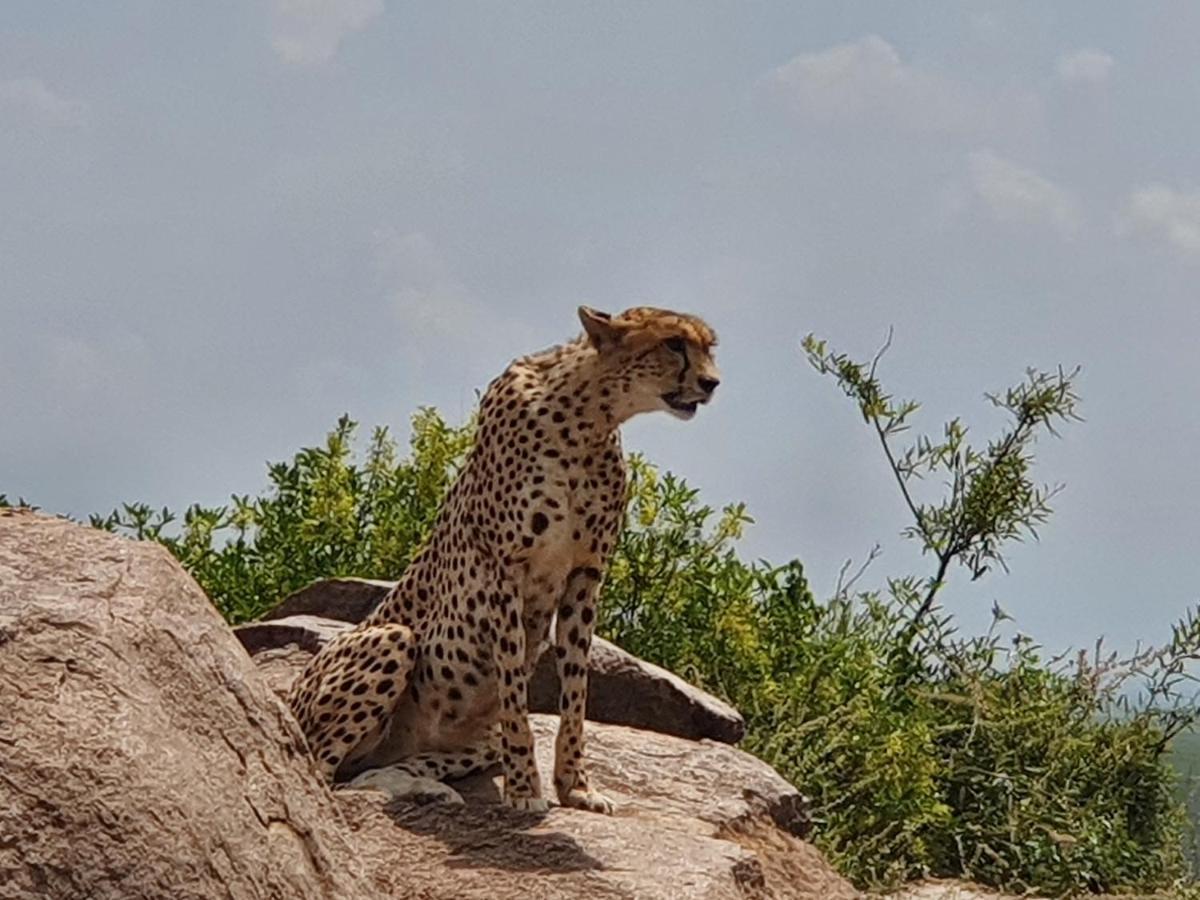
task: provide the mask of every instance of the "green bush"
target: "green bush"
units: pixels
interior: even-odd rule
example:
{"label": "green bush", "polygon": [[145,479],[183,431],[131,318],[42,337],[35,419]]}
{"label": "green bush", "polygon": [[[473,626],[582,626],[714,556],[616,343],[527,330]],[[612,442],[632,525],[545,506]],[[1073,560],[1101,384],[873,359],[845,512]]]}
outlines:
{"label": "green bush", "polygon": [[[1028,483],[1033,433],[1074,410],[1069,376],[1037,376],[995,400],[1013,414],[1013,428],[982,452],[967,446],[964,427],[951,422],[941,443],[922,438],[905,454],[890,445],[917,406],[890,401],[869,368],[808,344],[815,366],[834,375],[877,431],[915,520],[911,533],[937,561],[934,577],[891,579],[885,592],[857,592],[850,577],[825,601],[815,599],[796,560],[781,566],[741,558],[736,545],[750,519],[740,504],[718,512],[702,504],[695,488],[633,456],[627,523],[605,584],[599,631],[630,650],[726,698],[745,714],[749,728],[744,747],[768,761],[812,798],[817,842],[860,886],[883,886],[920,876],[958,876],[1009,889],[1057,893],[1159,889],[1183,879],[1184,818],[1165,750],[1194,714],[1174,702],[1200,641],[1196,618],[1184,619],[1168,646],[1123,662],[1101,654],[1049,660],[1029,639],[1002,641],[996,632],[963,640],[937,601],[952,569],[961,564],[977,577],[1001,558],[1002,545],[1046,518],[1050,493]],[[258,497],[234,497],[227,508],[190,507],[179,524],[169,511],[132,503],[93,524],[164,543],[189,568],[230,622],[251,619],[313,579],[340,575],[397,578],[425,539],[442,496],[465,458],[473,429],[452,427],[430,409],[414,416],[409,455],[402,460],[386,430],[376,428],[361,462],[354,448],[355,423],[343,417],[325,443],[269,467],[270,489]],[[936,503],[919,503],[908,481],[930,470],[948,473],[949,496]],[[1126,684],[1137,675],[1147,678],[1148,701],[1131,709]]]}
{"label": "green bush", "polygon": [[174,513],[142,503],[128,504],[106,516],[91,516],[94,526],[164,543],[200,583],[219,610],[232,624],[254,619],[272,607],[280,598],[320,578],[343,576],[389,579],[399,577],[426,537],[444,495],[472,443],[472,426],[451,427],[434,410],[424,409],[413,416],[409,458],[401,460],[386,427],[374,429],[363,463],[358,463],[353,441],[357,424],[342,416],[322,447],[302,448],[291,461],[268,466],[270,489],[259,497],[235,496],[223,507],[190,506],[184,513],[181,528],[173,529]]}
{"label": "green bush", "polygon": [[[967,641],[954,640],[948,615],[933,615],[919,625],[919,649],[910,649],[912,616],[923,600],[915,582],[894,582],[887,597],[843,591],[826,602],[816,602],[796,561],[778,568],[740,560],[733,545],[747,519],[739,506],[714,516],[685,484],[635,460],[629,523],[606,589],[601,629],[621,645],[722,695],[745,713],[749,727],[744,747],[765,759],[811,797],[817,822],[816,841],[845,873],[864,886],[880,886],[927,875],[965,877],[1003,888],[1061,893],[1162,888],[1183,878],[1183,813],[1172,793],[1174,774],[1162,752],[1171,724],[1156,707],[1124,712],[1113,702],[1114,682],[1129,671],[1110,660],[1105,672],[1095,660],[1047,661],[1028,639],[1003,643],[994,632]],[[1182,646],[1196,643],[1194,621],[1177,635]]]}

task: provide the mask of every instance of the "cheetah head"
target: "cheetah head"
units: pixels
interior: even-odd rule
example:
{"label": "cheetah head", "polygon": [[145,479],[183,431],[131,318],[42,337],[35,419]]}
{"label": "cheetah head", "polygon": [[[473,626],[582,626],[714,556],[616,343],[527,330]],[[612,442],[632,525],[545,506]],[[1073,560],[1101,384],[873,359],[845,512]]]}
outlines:
{"label": "cheetah head", "polygon": [[708,403],[719,383],[719,372],[711,352],[717,343],[714,331],[698,317],[650,307],[636,307],[615,315],[600,312],[584,306],[578,311],[588,339],[597,352],[599,364],[618,388],[617,406],[624,419],[643,412],[664,410],[681,419],[692,419],[700,405]]}

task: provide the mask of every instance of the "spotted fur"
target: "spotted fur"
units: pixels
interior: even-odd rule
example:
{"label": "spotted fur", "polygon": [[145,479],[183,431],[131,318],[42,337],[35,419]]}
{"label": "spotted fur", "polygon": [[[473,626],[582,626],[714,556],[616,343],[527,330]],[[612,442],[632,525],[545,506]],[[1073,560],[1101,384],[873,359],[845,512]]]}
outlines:
{"label": "spotted fur", "polygon": [[294,685],[289,700],[325,776],[396,793],[432,793],[453,801],[457,795],[440,781],[502,764],[505,803],[521,809],[545,809],[528,718],[527,685],[533,664],[552,629],[560,681],[560,724],[555,747],[554,786],[561,804],[608,813],[613,804],[591,789],[583,761],[588,653],[593,634],[597,596],[623,520],[627,478],[618,427],[634,415],[659,409],[689,419],[718,386],[713,331],[697,317],[642,306],[614,316],[580,307],[585,333],[570,343],[516,360],[489,387],[481,404],[475,446],[448,495],[426,546],[372,616],[316,653]]}

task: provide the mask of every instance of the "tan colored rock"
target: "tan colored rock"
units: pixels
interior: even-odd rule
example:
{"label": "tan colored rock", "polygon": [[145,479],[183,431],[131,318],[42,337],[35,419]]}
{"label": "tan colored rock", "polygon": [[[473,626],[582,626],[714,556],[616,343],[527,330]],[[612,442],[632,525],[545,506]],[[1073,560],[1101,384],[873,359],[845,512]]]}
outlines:
{"label": "tan colored rock", "polygon": [[350,898],[374,896],[348,840],[346,825],[330,792],[315,778],[296,723],[263,681],[204,594],[163,548],[25,511],[0,512],[0,897],[105,898]]}
{"label": "tan colored rock", "polygon": [[[673,809],[681,815],[699,818],[720,829],[754,818],[765,818],[793,836],[805,836],[810,829],[804,797],[762,760],[720,742],[685,740],[657,733],[593,722],[588,731],[589,772],[598,779],[607,774],[613,798],[624,806],[654,810]],[[282,699],[312,653],[293,644],[260,651],[254,658],[268,683]],[[552,750],[556,716],[535,714],[532,718],[538,736],[539,763],[545,771],[552,772]],[[469,796],[473,790],[490,796],[491,791],[470,780],[456,785]],[[737,790],[729,791],[727,785],[737,785]]]}
{"label": "tan colored rock", "polygon": [[[593,642],[589,660],[589,691],[586,718],[694,739],[705,738],[735,744],[745,735],[745,721],[735,708],[664,669],[636,657],[598,636]],[[396,582],[346,578],[320,580],[289,596],[259,621],[238,628],[240,638],[251,652],[292,643],[322,642],[337,629],[312,624],[314,618],[359,622],[390,592]],[[558,711],[558,680],[552,651],[543,652],[529,684],[530,710],[552,714]],[[294,625],[302,630],[289,633],[285,627]]]}
{"label": "tan colored rock", "polygon": [[264,651],[294,645],[307,653],[312,654],[334,637],[353,628],[349,622],[310,615],[295,615],[284,618],[252,622],[234,627],[234,633],[248,653],[254,655]]}
{"label": "tan colored rock", "polygon": [[[387,804],[374,792],[328,789],[317,780],[298,729],[279,697],[309,654],[294,643],[249,657],[194,583],[162,548],[26,512],[0,512],[0,899],[283,898],[486,900],[668,900],[809,900],[857,896],[812,847],[795,837],[800,798],[766,765],[730,746],[589,723],[589,759],[595,782],[621,804],[613,818],[556,807],[542,816],[514,812],[499,804],[496,784],[484,775],[461,784],[467,806]],[[537,716],[538,762],[547,780],[551,768],[553,717]]]}
{"label": "tan colored rock", "polygon": [[[593,784],[619,805],[614,818],[554,806],[543,818],[515,813],[500,805],[496,777],[478,776],[453,782],[468,806],[382,804],[375,793],[343,790],[337,793],[362,836],[361,847],[389,841],[381,816],[400,825],[421,843],[420,864],[412,865],[414,887],[436,887],[446,866],[456,871],[455,888],[461,897],[624,897],[668,900],[692,898],[848,898],[860,895],[828,865],[819,852],[798,837],[807,830],[808,820],[802,795],[764,762],[721,742],[697,741],[599,723],[588,723],[587,757]],[[295,645],[262,651],[254,658],[273,687],[282,697],[310,655]],[[554,715],[533,715],[539,769],[547,785],[553,768]],[[539,874],[525,886],[511,888],[506,872],[531,868]],[[403,852],[417,852],[406,841]]]}
{"label": "tan colored rock", "polygon": [[354,623],[360,622],[380,603],[397,582],[357,578],[341,577],[319,580],[289,595],[271,610],[262,616],[262,620],[280,619],[300,615],[308,615]]}
{"label": "tan colored rock", "polygon": [[1047,900],[1047,898],[1026,895],[1022,898],[1015,895],[998,893],[990,889],[957,880],[939,880],[927,880],[918,884],[907,885],[902,890],[886,895],[887,900]]}
{"label": "tan colored rock", "polygon": [[[589,687],[586,717],[594,721],[628,726],[696,740],[708,739],[735,745],[745,735],[745,722],[740,713],[720,699],[690,684],[669,671],[630,654],[605,639],[593,638],[589,659]],[[529,685],[530,709],[537,712],[557,712],[559,700],[559,683],[553,651],[551,647],[541,655]]]}

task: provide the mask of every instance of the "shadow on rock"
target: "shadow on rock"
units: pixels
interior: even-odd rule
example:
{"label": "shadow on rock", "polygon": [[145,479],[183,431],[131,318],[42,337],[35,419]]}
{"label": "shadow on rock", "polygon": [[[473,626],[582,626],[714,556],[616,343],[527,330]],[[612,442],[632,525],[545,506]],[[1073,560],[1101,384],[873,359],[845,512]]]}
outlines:
{"label": "shadow on rock", "polygon": [[400,828],[435,839],[445,845],[450,855],[446,862],[449,868],[474,868],[563,873],[603,869],[601,862],[586,852],[574,838],[559,831],[541,832],[533,830],[546,820],[548,814],[518,812],[499,805],[463,805],[439,803],[420,804],[395,800],[383,809]]}

